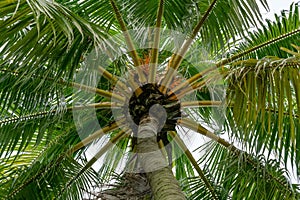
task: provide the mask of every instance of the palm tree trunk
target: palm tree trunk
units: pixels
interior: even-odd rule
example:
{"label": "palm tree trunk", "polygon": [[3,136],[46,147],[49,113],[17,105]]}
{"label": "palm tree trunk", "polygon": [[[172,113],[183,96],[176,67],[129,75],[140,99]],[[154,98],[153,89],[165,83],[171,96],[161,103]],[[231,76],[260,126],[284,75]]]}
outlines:
{"label": "palm tree trunk", "polygon": [[139,128],[138,137],[137,150],[139,157],[140,164],[147,175],[148,182],[150,183],[151,189],[155,200],[182,200],[186,199],[183,193],[168,164],[166,159],[163,155],[158,146],[156,135],[158,131],[159,122],[154,118],[149,116],[141,120]]}

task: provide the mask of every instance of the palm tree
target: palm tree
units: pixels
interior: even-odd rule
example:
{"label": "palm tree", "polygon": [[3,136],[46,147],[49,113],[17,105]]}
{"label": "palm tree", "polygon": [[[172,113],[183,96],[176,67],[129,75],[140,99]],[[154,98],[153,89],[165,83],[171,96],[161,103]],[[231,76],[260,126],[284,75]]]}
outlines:
{"label": "palm tree", "polygon": [[[125,1],[116,0],[88,1],[65,1],[29,0],[9,1],[0,1],[0,64],[0,117],[0,199],[152,199],[243,199],[299,199],[299,184],[292,183],[292,171],[298,180],[300,157],[300,105],[299,40],[300,28],[298,4],[292,4],[289,10],[275,16],[275,21],[262,21],[258,3],[268,8],[266,0],[209,0],[199,1],[185,0],[179,1],[171,0]],[[198,134],[204,136],[207,140],[191,145],[186,139]]]}

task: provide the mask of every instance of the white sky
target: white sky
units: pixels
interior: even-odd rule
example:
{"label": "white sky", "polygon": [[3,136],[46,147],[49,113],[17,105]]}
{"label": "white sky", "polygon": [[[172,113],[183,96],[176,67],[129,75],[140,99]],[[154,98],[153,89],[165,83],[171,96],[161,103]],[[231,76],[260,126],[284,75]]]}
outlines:
{"label": "white sky", "polygon": [[288,10],[290,6],[293,2],[295,3],[299,1],[293,0],[267,0],[267,1],[269,5],[270,11],[268,12],[263,9],[262,8],[263,17],[266,18],[273,20],[274,18],[274,13],[280,14],[280,11],[283,10]]}

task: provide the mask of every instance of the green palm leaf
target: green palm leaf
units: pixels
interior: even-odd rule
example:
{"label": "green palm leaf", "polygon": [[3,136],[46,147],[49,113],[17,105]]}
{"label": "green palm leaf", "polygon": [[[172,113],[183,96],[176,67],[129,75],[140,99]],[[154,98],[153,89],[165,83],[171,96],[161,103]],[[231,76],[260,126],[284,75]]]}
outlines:
{"label": "green palm leaf", "polygon": [[[229,117],[231,121],[236,121],[231,126],[232,134],[236,136],[242,141],[246,141],[251,151],[255,150],[256,152],[267,151],[270,153],[274,150],[280,160],[281,156],[287,164],[289,157],[296,166],[299,160],[297,151],[293,151],[299,148],[298,144],[299,130],[300,125],[299,116],[299,75],[298,58],[281,59],[273,57],[259,60],[246,60],[241,63],[237,62],[233,69],[228,76],[230,85],[229,97],[232,108],[229,112]],[[239,112],[243,110],[246,112]]]}
{"label": "green palm leaf", "polygon": [[289,56],[287,53],[280,50],[280,47],[285,47],[289,49],[291,44],[297,44],[300,32],[299,27],[299,9],[298,4],[291,4],[289,11],[290,12],[282,11],[280,15],[275,14],[275,21],[265,20],[267,21],[260,24],[261,27],[256,31],[251,31],[248,36],[244,37],[243,41],[237,45],[236,49],[232,50],[229,56],[240,58],[246,59],[251,58],[258,58],[260,59],[266,56],[276,56],[281,58],[285,58]]}

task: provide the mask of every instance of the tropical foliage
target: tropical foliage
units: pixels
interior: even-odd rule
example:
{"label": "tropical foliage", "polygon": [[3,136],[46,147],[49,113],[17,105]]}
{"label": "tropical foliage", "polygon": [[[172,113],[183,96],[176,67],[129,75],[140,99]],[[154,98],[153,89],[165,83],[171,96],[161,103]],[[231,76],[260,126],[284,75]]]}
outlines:
{"label": "tropical foliage", "polygon": [[[150,114],[157,121],[155,132],[157,136],[150,140],[158,147],[167,164],[162,171],[168,181],[172,182],[166,174],[173,174],[178,182],[173,188],[188,199],[299,199],[300,151],[300,25],[298,4],[292,4],[289,11],[283,11],[272,20],[262,20],[259,4],[268,10],[267,0],[153,0],[143,1],[115,0],[88,1],[5,0],[0,3],[0,199],[150,199],[162,191],[168,194],[169,189],[163,181],[154,178],[161,175],[148,170],[147,157],[139,157],[139,153],[149,140],[139,140],[139,134],[155,125],[156,121],[143,125],[144,116]],[[198,140],[192,145],[193,135],[204,135],[207,140]]]}

